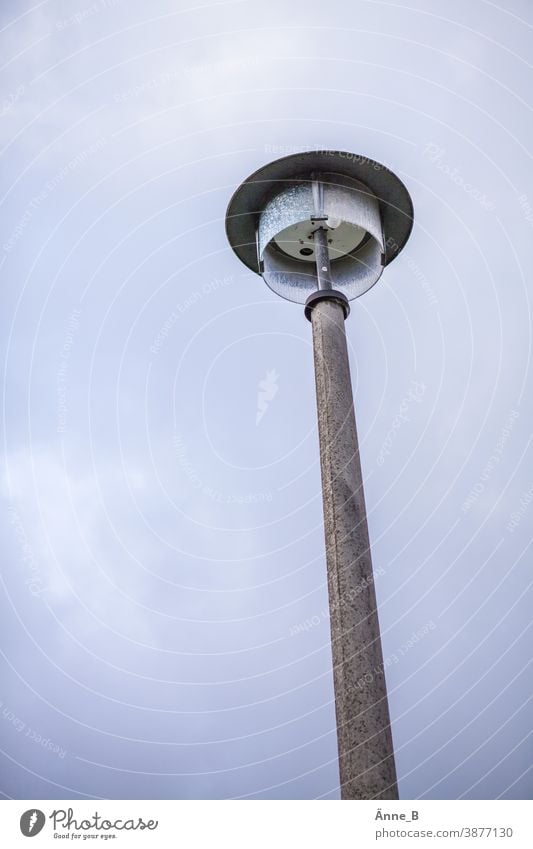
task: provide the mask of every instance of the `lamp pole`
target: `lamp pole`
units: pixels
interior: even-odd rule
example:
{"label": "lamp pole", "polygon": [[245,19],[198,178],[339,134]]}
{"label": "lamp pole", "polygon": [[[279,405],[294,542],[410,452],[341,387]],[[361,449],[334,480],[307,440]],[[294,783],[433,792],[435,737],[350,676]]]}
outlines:
{"label": "lamp pole", "polygon": [[398,793],[372,566],[344,323],[345,313],[342,304],[331,299],[317,301],[311,311],[321,465],[331,636],[341,791],[342,799],[398,799]]}
{"label": "lamp pole", "polygon": [[226,227],[231,246],[242,260],[261,275],[272,289],[288,299],[305,304],[305,313],[312,327],[323,501],[341,799],[398,799],[398,790],[364,496],[345,329],[350,300],[370,288],[407,240],[413,221],[412,205],[405,186],[386,168],[364,157],[356,157],[341,153],[328,151],[283,158],[265,167],[245,181],[229,204]]}

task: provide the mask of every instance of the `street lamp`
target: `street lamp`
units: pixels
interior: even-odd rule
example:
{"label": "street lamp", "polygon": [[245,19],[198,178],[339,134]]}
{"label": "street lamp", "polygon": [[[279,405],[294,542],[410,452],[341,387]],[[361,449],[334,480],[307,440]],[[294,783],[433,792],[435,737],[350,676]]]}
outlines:
{"label": "street lamp", "polygon": [[289,300],[305,305],[305,314],[312,325],[325,532],[341,795],[343,799],[398,799],[398,792],[363,488],[344,323],[349,313],[349,301],[368,291],[407,242],[413,223],[413,205],[404,184],[386,167],[366,157],[338,151],[317,151],[288,156],[264,166],[245,180],[232,197],[227,210],[226,231],[232,249],[247,267],[260,275],[274,292]]}

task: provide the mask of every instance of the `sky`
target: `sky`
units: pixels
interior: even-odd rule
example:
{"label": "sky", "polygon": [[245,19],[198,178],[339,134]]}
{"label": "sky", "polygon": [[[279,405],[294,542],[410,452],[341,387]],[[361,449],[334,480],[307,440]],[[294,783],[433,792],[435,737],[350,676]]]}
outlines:
{"label": "sky", "polygon": [[0,693],[0,792],[4,798],[65,799],[337,799],[339,791],[311,334],[301,306],[284,301],[238,261],[226,241],[223,219],[230,196],[243,179],[270,160],[307,149],[345,150],[380,161],[399,175],[413,198],[416,224],[406,246],[375,287],[354,303],[346,324],[400,794],[403,799],[524,799],[533,794],[531,722],[531,577],[533,517],[530,248],[533,224],[531,5],[525,0],[432,3],[427,0],[282,3],[110,0],[6,1],[1,6],[1,301],[2,395]]}

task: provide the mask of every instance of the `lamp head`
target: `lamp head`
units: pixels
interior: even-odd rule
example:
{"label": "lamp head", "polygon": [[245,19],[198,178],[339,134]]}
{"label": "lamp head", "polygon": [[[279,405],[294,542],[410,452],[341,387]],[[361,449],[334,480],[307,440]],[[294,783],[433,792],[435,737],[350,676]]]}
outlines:
{"label": "lamp head", "polygon": [[325,234],[332,286],[350,300],[364,293],[378,281],[384,267],[398,254],[408,238],[413,222],[413,207],[409,194],[401,181],[384,166],[365,157],[336,151],[317,151],[284,157],[261,168],[245,180],[232,197],[226,214],[226,231],[231,247],[244,264],[263,277],[272,290],[289,300],[303,304],[317,288],[316,259]]}

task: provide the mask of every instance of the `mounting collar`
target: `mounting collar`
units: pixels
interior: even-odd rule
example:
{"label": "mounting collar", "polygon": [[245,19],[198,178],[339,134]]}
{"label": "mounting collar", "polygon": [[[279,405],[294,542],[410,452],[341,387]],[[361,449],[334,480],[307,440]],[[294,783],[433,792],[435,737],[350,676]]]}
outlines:
{"label": "mounting collar", "polygon": [[305,302],[304,311],[306,317],[310,322],[313,308],[319,302],[328,299],[334,300],[342,306],[344,313],[344,319],[346,320],[350,312],[350,308],[348,298],[340,291],[333,289],[321,289],[311,293]]}

